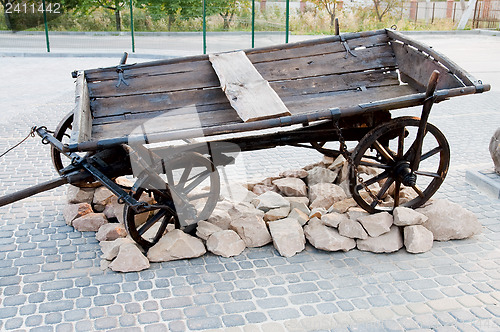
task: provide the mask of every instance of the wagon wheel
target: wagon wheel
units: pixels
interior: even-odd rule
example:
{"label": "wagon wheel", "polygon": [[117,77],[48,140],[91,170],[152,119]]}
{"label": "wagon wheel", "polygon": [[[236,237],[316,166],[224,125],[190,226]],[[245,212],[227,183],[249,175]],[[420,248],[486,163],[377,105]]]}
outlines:
{"label": "wagon wheel", "polygon": [[[71,134],[74,116],[72,111],[63,118],[56,128],[54,132],[54,137],[58,140],[64,144],[69,143],[69,141]],[[70,165],[71,161],[67,158],[62,156],[60,151],[51,146],[51,157],[55,170],[61,175],[61,170]],[[101,183],[96,181],[86,182],[88,181],[77,182],[72,184],[81,188],[93,188],[101,186]]]}
{"label": "wagon wheel", "polygon": [[[450,157],[449,145],[444,135],[433,125],[428,123],[421,154],[421,161],[418,169],[412,172],[410,165],[415,155],[411,147],[419,127],[420,119],[413,117],[401,117],[380,125],[369,132],[359,143],[353,152],[353,164],[350,170],[350,189],[354,199],[361,207],[371,213],[383,211],[391,211],[398,206],[414,208],[421,206],[437,191],[447,174]],[[369,194],[354,172],[352,167],[356,169],[376,199]],[[386,197],[392,191],[393,201]],[[367,175],[367,169],[371,169],[373,175]],[[399,198],[403,192],[407,197]],[[386,201],[381,201],[385,196]]]}
{"label": "wagon wheel", "polygon": [[[125,206],[125,225],[131,237],[144,248],[148,249],[158,242],[163,235],[169,222],[174,224],[176,228],[180,228],[189,233],[194,230],[198,221],[207,219],[211,214],[219,198],[220,189],[219,174],[210,160],[200,154],[192,152],[187,152],[165,162],[161,165],[162,171],[161,175],[144,170],[139,176],[133,188],[133,197],[139,201],[150,203],[155,206],[142,213],[136,213],[130,206]],[[198,192],[194,190],[199,189],[209,189]]]}

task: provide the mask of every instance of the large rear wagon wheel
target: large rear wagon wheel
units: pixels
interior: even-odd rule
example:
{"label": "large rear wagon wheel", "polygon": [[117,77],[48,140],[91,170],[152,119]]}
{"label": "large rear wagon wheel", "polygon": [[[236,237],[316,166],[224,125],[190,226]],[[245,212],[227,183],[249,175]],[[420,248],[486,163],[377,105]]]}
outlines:
{"label": "large rear wagon wheel", "polygon": [[[439,188],[447,174],[450,158],[449,144],[442,132],[433,125],[428,123],[421,154],[421,161],[418,169],[412,172],[410,165],[414,157],[414,151],[410,148],[415,139],[421,119],[413,117],[401,117],[380,125],[369,132],[359,143],[352,155],[353,164],[350,170],[350,189],[354,199],[361,207],[371,213],[386,211],[390,212],[397,206],[416,208],[428,201]],[[371,195],[365,188],[365,184],[371,190]],[[359,177],[363,179],[364,185],[360,182]]]}

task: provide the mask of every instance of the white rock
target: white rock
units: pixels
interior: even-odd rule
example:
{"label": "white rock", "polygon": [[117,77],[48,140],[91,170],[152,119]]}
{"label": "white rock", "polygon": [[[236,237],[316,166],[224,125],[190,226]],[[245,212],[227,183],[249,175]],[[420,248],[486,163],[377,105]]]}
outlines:
{"label": "white rock", "polygon": [[347,198],[347,197],[343,189],[339,186],[334,184],[328,183],[319,183],[314,185],[309,188],[309,197],[311,202],[310,208],[313,209],[317,207],[322,207],[326,209],[330,208],[334,203],[343,200]]}
{"label": "white rock", "polygon": [[123,245],[119,247],[119,251],[117,257],[109,264],[109,268],[114,271],[121,272],[136,272],[144,270],[149,268],[150,264],[148,260],[137,246],[137,245],[130,243]]}
{"label": "white rock", "polygon": [[223,230],[223,229],[216,225],[210,222],[206,221],[199,221],[197,224],[196,232],[196,236],[204,240],[208,240],[208,239],[212,234]]}
{"label": "white rock", "polygon": [[445,241],[453,239],[461,239],[468,238],[481,232],[482,227],[477,218],[473,213],[465,209],[459,205],[443,199],[435,199],[429,204],[422,208],[417,209],[417,211],[427,216],[428,220],[423,225],[432,232],[434,236],[434,240],[441,241]]}
{"label": "white rock", "polygon": [[92,188],[80,188],[76,186],[70,185],[68,185],[66,194],[68,203],[72,204],[83,203],[92,203],[93,198],[94,194],[94,189]]}
{"label": "white rock", "polygon": [[403,204],[408,202],[418,197],[418,194],[412,189],[414,188],[403,187],[400,191],[400,204]]}
{"label": "white rock", "polygon": [[322,207],[317,207],[319,208],[315,208],[310,211],[309,216],[310,219],[315,218],[321,219],[322,216],[328,213],[326,209]]}
{"label": "white rock", "polygon": [[304,228],[304,233],[308,241],[316,248],[321,250],[332,251],[348,251],[352,249],[356,246],[356,242],[352,239],[341,235],[339,233],[336,229],[329,227],[325,225],[315,218],[308,223]]}
{"label": "white rock", "polygon": [[290,218],[296,219],[302,227],[303,226],[310,220],[308,219],[310,219],[308,215],[302,211],[296,208],[292,210],[288,216]]}
{"label": "white rock", "polygon": [[63,216],[66,222],[66,224],[71,226],[73,221],[75,219],[90,213],[93,213],[93,210],[90,204],[86,203],[79,203],[77,204],[70,204],[66,205],[63,211]]}
{"label": "white rock", "polygon": [[368,212],[363,209],[359,207],[352,207],[350,208],[349,208],[346,214],[349,218],[349,219],[357,221],[357,219],[360,217],[367,216],[371,215]]}
{"label": "white rock", "polygon": [[220,210],[227,211],[228,211],[234,207],[234,203],[230,202],[232,201],[225,200],[221,200],[223,201],[218,201],[215,208]]}
{"label": "white rock", "polygon": [[267,192],[277,192],[278,190],[277,186],[269,186],[261,184],[257,184],[253,186],[252,191],[252,192],[258,196],[259,196]]}
{"label": "white rock", "polygon": [[136,245],[135,244],[135,242],[131,239],[127,237],[128,238],[119,238],[113,241],[103,241],[99,243],[101,248],[102,254],[101,258],[105,259],[109,261],[112,260],[118,255],[119,247],[127,243]]}
{"label": "white rock", "polygon": [[104,206],[110,202],[112,197],[116,196],[107,188],[103,186],[101,186],[95,190],[93,198],[93,203],[95,204]]}
{"label": "white rock", "polygon": [[231,201],[238,202],[251,202],[257,195],[248,189],[245,185],[238,183],[229,183],[221,187],[221,196],[226,199]]}
{"label": "white rock", "polygon": [[225,229],[229,229],[229,228],[231,221],[231,217],[228,211],[226,210],[222,210],[218,208],[216,208],[207,220],[210,223],[219,227],[224,230]]}
{"label": "white rock", "polygon": [[500,174],[500,127],[499,127],[491,138],[489,146],[489,151],[493,161],[495,170],[496,173]]}
{"label": "white rock", "polygon": [[367,239],[368,235],[365,230],[359,222],[352,220],[347,218],[347,219],[341,222],[338,226],[338,230],[340,235],[351,238],[352,239]]}
{"label": "white rock", "polygon": [[403,237],[400,230],[397,226],[392,226],[389,232],[377,237],[368,237],[367,239],[361,240],[362,239],[357,240],[357,249],[364,251],[369,251],[377,253],[388,253],[397,251],[403,247]]}
{"label": "white rock", "polygon": [[422,253],[431,250],[433,243],[433,234],[428,229],[421,225],[414,225],[410,226],[406,226],[404,229],[404,244],[408,252],[413,253]]}
{"label": "white rock", "polygon": [[115,223],[107,223],[101,226],[96,234],[96,239],[99,241],[112,241],[118,238],[123,238],[127,236],[127,232],[123,224]]}
{"label": "white rock", "polygon": [[309,215],[310,211],[309,206],[308,208],[309,202],[309,198],[307,197],[285,197],[290,203],[290,209],[291,211],[296,208],[300,210],[306,214]]}
{"label": "white rock", "polygon": [[230,228],[235,231],[245,243],[247,247],[260,247],[267,244],[271,242],[271,236],[263,219],[262,216],[253,214],[255,215],[249,215],[231,221]]}
{"label": "white rock", "polygon": [[305,183],[299,178],[290,177],[272,181],[274,185],[276,185],[281,193],[286,196],[303,197],[307,196],[307,187]]}
{"label": "white rock", "polygon": [[85,231],[90,231],[97,232],[102,225],[108,223],[107,219],[103,213],[90,213],[73,220],[72,224],[75,229],[82,232]]}
{"label": "white rock", "polygon": [[367,232],[371,237],[377,237],[385,233],[389,232],[391,227],[393,224],[393,219],[392,215],[387,212],[382,212],[374,214],[360,217],[356,218],[362,225]]}
{"label": "white rock", "polygon": [[206,244],[209,251],[217,255],[225,257],[230,257],[240,255],[246,247],[245,242],[241,239],[237,233],[231,230],[221,230],[221,231],[213,233],[208,239]]}
{"label": "white rock", "polygon": [[276,192],[269,191],[255,198],[252,203],[256,208],[261,210],[265,212],[269,211],[271,209],[283,207],[290,207],[290,202]]}
{"label": "white rock", "polygon": [[205,254],[206,250],[202,240],[189,235],[180,230],[176,229],[164,235],[154,246],[149,249],[147,256],[151,262],[161,262],[181,259],[198,257]]}
{"label": "white rock", "polygon": [[308,171],[307,180],[307,182],[309,186],[310,187],[319,183],[332,183],[335,181],[338,172],[335,172],[331,170],[327,169],[323,167],[314,167],[314,168]]}
{"label": "white rock", "polygon": [[394,225],[399,226],[421,225],[429,219],[424,215],[412,209],[405,207],[397,206],[393,211],[394,221]]}
{"label": "white rock", "polygon": [[305,236],[302,227],[296,219],[288,218],[275,221],[269,223],[269,229],[271,233],[274,246],[282,256],[291,257],[305,249]]}
{"label": "white rock", "polygon": [[282,207],[280,208],[272,209],[266,212],[264,216],[264,220],[267,221],[272,221],[285,218],[289,215],[290,211],[290,207]]}
{"label": "white rock", "polygon": [[134,181],[129,179],[128,178],[124,176],[120,176],[120,177],[115,178],[114,182],[119,185],[123,187],[132,188],[134,184]]}
{"label": "white rock", "polygon": [[346,199],[336,202],[328,209],[328,212],[335,212],[340,213],[342,214],[347,212],[349,208],[354,207],[358,206],[357,205],[356,201],[352,198],[346,198]]}
{"label": "white rock", "polygon": [[346,160],[343,155],[339,155],[332,163],[332,164],[327,167],[332,170],[336,170],[342,168]]}
{"label": "white rock", "polygon": [[332,213],[328,213],[324,215],[321,216],[321,222],[327,226],[337,228],[342,221],[346,221],[350,219],[344,214],[334,212]]}
{"label": "white rock", "polygon": [[308,172],[303,169],[295,169],[297,170],[292,170],[281,172],[280,175],[282,177],[301,178],[306,178],[308,174]]}

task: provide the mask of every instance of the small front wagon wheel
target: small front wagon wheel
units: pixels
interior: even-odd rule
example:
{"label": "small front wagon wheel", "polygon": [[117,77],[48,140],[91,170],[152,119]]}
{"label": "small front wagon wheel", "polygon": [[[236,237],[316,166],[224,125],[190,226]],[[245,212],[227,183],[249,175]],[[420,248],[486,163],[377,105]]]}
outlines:
{"label": "small front wagon wheel", "polygon": [[426,133],[423,142],[420,165],[417,170],[412,171],[410,166],[415,154],[411,146],[415,140],[420,122],[420,118],[410,117],[401,117],[380,125],[365,135],[353,152],[352,157],[353,162],[350,171],[350,189],[354,199],[361,207],[371,213],[386,211],[391,211],[398,206],[416,208],[427,202],[439,188],[447,174],[450,157],[449,145],[444,135],[433,125],[428,123]]}

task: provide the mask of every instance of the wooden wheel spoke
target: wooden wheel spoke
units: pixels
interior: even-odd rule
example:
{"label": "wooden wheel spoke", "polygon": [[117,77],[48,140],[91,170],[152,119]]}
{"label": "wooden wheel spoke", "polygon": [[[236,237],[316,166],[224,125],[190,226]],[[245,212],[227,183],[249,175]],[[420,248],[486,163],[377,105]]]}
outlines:
{"label": "wooden wheel spoke", "polygon": [[404,149],[404,140],[405,136],[406,128],[407,127],[403,126],[402,130],[398,137],[398,151],[397,156],[398,158],[402,158],[403,157]]}
{"label": "wooden wheel spoke", "polygon": [[388,177],[389,176],[389,172],[387,171],[385,171],[363,182],[368,186],[374,183],[384,179]]}
{"label": "wooden wheel spoke", "polygon": [[389,169],[393,168],[391,166],[378,163],[367,161],[365,161],[361,160],[359,164],[360,165],[364,166],[377,168],[384,169]]}
{"label": "wooden wheel spoke", "polygon": [[441,152],[442,151],[442,147],[439,146],[435,148],[422,155],[420,159],[422,161],[427,159],[436,154]]}
{"label": "wooden wheel spoke", "polygon": [[194,195],[188,197],[189,201],[192,201],[204,198],[210,197],[211,193],[209,192],[205,193],[202,193]]}
{"label": "wooden wheel spoke", "polygon": [[380,153],[383,158],[390,162],[394,162],[394,157],[393,159],[392,153],[383,146],[376,140],[375,141],[373,144],[373,147]]}
{"label": "wooden wheel spoke", "polygon": [[211,173],[210,170],[206,170],[197,175],[197,178],[192,181],[189,185],[184,188],[183,192],[186,196],[189,193],[205,180],[205,179],[209,177],[210,173]]}
{"label": "wooden wheel spoke", "polygon": [[400,199],[399,194],[400,196],[400,192],[401,182],[398,180],[396,180],[395,183],[394,201],[394,207],[400,206],[399,205]]}
{"label": "wooden wheel spoke", "polygon": [[377,199],[376,200],[374,199],[370,205],[374,209],[379,202],[390,187],[394,181],[395,180],[391,177],[388,177],[384,184],[376,196]]}
{"label": "wooden wheel spoke", "polygon": [[423,171],[419,171],[419,170],[414,172],[415,174],[429,177],[437,178],[441,178],[441,177],[438,173]]}
{"label": "wooden wheel spoke", "polygon": [[415,192],[421,197],[422,197],[422,198],[426,196],[424,194],[417,185],[413,185],[412,187]]}
{"label": "wooden wheel spoke", "polygon": [[183,188],[183,186],[188,180],[189,175],[191,172],[193,167],[191,166],[193,165],[188,165],[184,170],[181,176],[177,185],[175,186],[176,188],[177,189]]}
{"label": "wooden wheel spoke", "polygon": [[163,209],[162,209],[152,217],[147,220],[138,230],[138,232],[141,236],[157,222],[166,215],[167,211]]}

